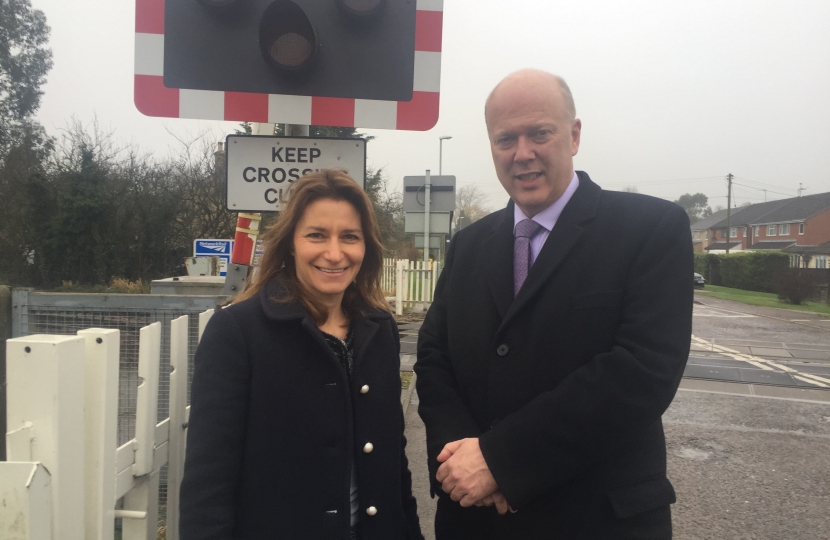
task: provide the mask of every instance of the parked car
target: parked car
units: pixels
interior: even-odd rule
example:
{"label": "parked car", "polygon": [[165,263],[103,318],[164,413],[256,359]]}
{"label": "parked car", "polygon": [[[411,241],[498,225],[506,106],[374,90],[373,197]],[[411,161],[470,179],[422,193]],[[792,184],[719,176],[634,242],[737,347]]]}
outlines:
{"label": "parked car", "polygon": [[705,280],[703,276],[702,275],[698,273],[694,273],[694,287],[697,288],[704,288],[705,284]]}

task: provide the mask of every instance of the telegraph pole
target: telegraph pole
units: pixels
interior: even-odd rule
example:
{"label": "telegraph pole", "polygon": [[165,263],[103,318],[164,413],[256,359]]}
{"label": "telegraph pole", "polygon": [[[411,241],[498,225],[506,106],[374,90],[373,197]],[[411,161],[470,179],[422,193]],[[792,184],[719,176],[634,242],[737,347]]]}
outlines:
{"label": "telegraph pole", "polygon": [[731,226],[731,192],[733,175],[730,172],[727,176],[728,184],[727,209],[727,217],[726,240],[726,254],[729,254]]}

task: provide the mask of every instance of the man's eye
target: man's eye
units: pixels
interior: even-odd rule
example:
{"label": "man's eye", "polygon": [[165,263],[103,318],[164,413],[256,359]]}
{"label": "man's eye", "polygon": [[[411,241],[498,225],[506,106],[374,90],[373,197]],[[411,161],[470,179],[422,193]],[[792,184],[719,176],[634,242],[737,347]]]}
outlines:
{"label": "man's eye", "polygon": [[507,146],[511,144],[515,138],[511,137],[503,137],[497,140],[497,144],[500,146]]}

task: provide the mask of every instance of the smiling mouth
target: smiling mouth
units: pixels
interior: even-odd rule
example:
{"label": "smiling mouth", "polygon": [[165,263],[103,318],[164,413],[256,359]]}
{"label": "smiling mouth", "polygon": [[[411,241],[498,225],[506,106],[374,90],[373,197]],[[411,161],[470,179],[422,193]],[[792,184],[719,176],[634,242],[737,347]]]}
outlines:
{"label": "smiling mouth", "polygon": [[347,268],[334,269],[330,269],[318,267],[316,267],[316,268],[324,273],[331,274],[341,274],[345,272]]}
{"label": "smiling mouth", "polygon": [[532,181],[542,176],[542,172],[531,172],[529,173],[515,174],[515,178],[520,181]]}

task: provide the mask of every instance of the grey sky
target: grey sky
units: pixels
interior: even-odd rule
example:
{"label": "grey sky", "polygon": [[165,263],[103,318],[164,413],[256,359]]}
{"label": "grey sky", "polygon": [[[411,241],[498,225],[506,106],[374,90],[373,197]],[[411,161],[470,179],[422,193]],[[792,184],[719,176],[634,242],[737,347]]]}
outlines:
{"label": "grey sky", "polygon": [[[560,73],[570,84],[583,126],[582,145],[575,163],[603,187],[618,190],[632,185],[641,192],[673,200],[685,192],[705,192],[713,206],[726,204],[726,173],[736,175],[735,202],[757,201],[769,200],[795,195],[801,181],[809,194],[830,191],[830,4],[825,0],[699,0],[692,2],[657,0],[586,0],[558,2],[539,0],[445,0],[440,121],[428,132],[367,130],[378,138],[367,146],[370,166],[385,168],[396,187],[405,175],[418,175],[428,168],[438,173],[439,135],[452,135],[444,144],[443,172],[456,175],[460,184],[477,183],[489,196],[493,209],[507,202],[493,170],[483,119],[483,103],[491,88],[506,74],[527,66]],[[170,132],[185,136],[212,127],[218,135],[232,131],[236,124],[143,117],[133,105],[134,0],[32,0],[35,7],[43,10],[52,29],[51,45],[55,61],[38,118],[53,135],[73,116],[87,123],[94,116],[119,139],[163,156],[176,144]]]}

